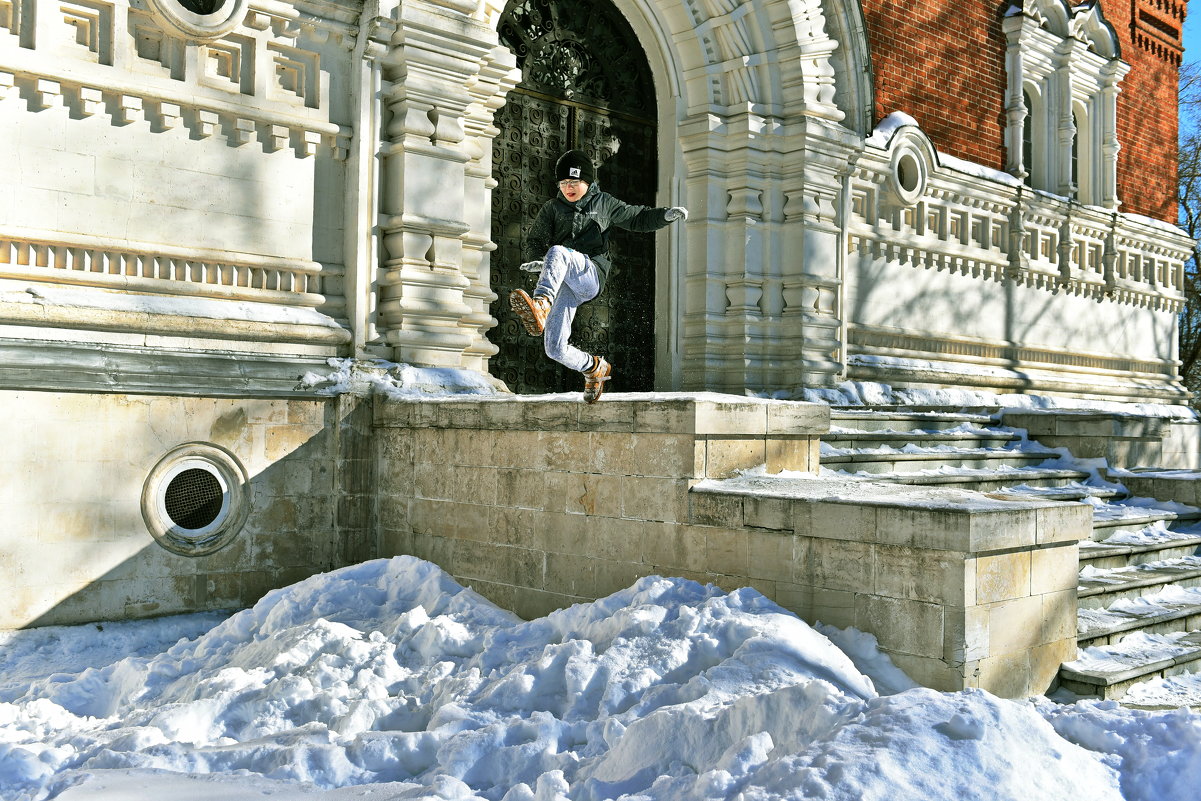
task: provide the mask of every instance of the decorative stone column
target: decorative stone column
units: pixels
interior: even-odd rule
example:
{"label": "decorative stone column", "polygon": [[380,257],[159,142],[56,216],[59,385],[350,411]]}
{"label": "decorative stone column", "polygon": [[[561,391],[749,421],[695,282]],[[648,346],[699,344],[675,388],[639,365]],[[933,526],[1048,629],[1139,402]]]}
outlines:
{"label": "decorative stone column", "polygon": [[381,332],[397,361],[420,365],[485,369],[490,349],[482,335],[496,323],[486,312],[491,299],[485,254],[489,250],[488,177],[480,174],[489,162],[490,137],[496,135],[489,118],[514,80],[515,62],[489,26],[472,16],[476,4],[451,0],[408,0],[391,6],[385,15],[395,24],[384,68],[383,102],[388,113],[382,148],[381,229],[385,250],[384,270],[379,286],[379,319]]}

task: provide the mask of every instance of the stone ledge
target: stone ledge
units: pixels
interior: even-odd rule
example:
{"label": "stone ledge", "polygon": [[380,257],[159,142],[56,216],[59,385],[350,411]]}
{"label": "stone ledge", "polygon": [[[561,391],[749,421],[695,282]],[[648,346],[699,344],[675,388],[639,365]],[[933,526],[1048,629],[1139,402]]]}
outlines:
{"label": "stone ledge", "polygon": [[377,396],[374,407],[374,425],[389,428],[457,428],[495,430],[584,431],[691,434],[702,436],[758,437],[817,436],[829,430],[829,407],[824,404],[773,400],[709,393],[612,393],[593,405],[584,404],[574,395],[551,395],[455,396],[402,400]]}
{"label": "stone ledge", "polygon": [[1002,413],[1002,423],[1010,427],[1024,429],[1033,437],[1056,436],[1121,438],[1161,438],[1170,421],[1163,418],[1120,412],[1109,412],[1085,410],[1054,409],[1043,411],[1007,411]]}
{"label": "stone ledge", "polygon": [[716,525],[765,527],[807,536],[970,553],[981,553],[1074,542],[1090,537],[1092,509],[1082,504],[1032,500],[1006,500],[973,491],[811,477],[746,476],[727,480],[706,480],[691,488],[693,522]]}

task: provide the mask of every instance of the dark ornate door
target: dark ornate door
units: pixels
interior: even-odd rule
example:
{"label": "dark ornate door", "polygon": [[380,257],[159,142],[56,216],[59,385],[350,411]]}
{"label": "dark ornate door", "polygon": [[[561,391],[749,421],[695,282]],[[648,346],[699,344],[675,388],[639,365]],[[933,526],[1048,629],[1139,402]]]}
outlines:
{"label": "dark ornate door", "polygon": [[[531,291],[537,276],[520,271],[522,238],[543,203],[556,193],[554,165],[560,155],[571,148],[584,150],[597,166],[600,188],[632,204],[655,204],[657,165],[654,90],[649,66],[630,26],[607,0],[515,0],[509,3],[499,25],[500,40],[516,54],[524,81],[508,95],[506,105],[495,115],[500,134],[494,139],[494,175],[499,183],[492,196],[492,237],[498,246],[491,259],[491,284],[499,299],[491,308],[499,323],[490,336],[500,352],[490,360],[491,372],[521,394],[580,390],[581,377],[544,356],[541,339],[529,336],[509,308],[508,295],[515,287]],[[612,271],[602,295],[580,308],[573,327],[573,343],[587,352],[604,355],[615,367],[609,391],[643,391],[653,389],[654,348],[654,234],[636,234],[614,229],[611,240]]]}

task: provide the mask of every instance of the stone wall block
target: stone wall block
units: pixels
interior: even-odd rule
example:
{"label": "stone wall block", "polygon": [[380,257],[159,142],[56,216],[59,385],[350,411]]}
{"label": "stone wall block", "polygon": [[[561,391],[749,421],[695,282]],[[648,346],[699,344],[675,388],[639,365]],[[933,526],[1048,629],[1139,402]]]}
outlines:
{"label": "stone wall block", "polygon": [[603,559],[621,562],[640,563],[644,562],[644,544],[647,539],[657,535],[669,524],[604,517],[595,517],[590,516],[583,521],[582,526],[584,533],[584,553]]}
{"label": "stone wall block", "polygon": [[1077,637],[1077,590],[1075,586],[1069,589],[1038,595],[1041,605],[1040,645],[1055,643],[1064,640],[1070,640],[1074,645]]}
{"label": "stone wall block", "polygon": [[675,525],[666,527],[656,536],[647,538],[643,544],[644,561],[653,568],[653,572],[662,575],[679,575],[683,572],[693,572],[700,573],[704,568],[706,557],[706,540],[704,527]]}
{"label": "stone wall block", "polygon": [[791,534],[752,530],[747,532],[747,549],[748,575],[753,578],[760,578],[776,582],[796,583],[807,571],[809,541]]}
{"label": "stone wall block", "polygon": [[447,454],[453,464],[468,466],[495,466],[496,462],[494,452],[496,437],[494,432],[489,430],[480,430],[456,428],[442,430],[443,452]]}
{"label": "stone wall block", "polygon": [[546,563],[546,574],[545,589],[552,593],[589,598],[596,598],[596,571],[597,559],[584,555],[549,553],[545,555]]}
{"label": "stone wall block", "polygon": [[767,418],[766,432],[768,436],[806,435],[817,436],[828,432],[830,427],[830,409],[828,405],[817,403],[780,403],[766,406]]}
{"label": "stone wall block", "polygon": [[549,469],[570,472],[580,471],[585,472],[589,471],[593,461],[591,434],[584,432],[562,431],[548,431],[539,434],[539,445],[545,452],[546,464]]}
{"label": "stone wall block", "polygon": [[875,593],[877,589],[877,558],[875,545],[851,541],[828,540],[815,537],[810,540],[807,575],[815,588],[841,590],[864,593]]}
{"label": "stone wall block", "polygon": [[1058,623],[1045,621],[1041,617],[1043,609],[1042,600],[1039,596],[1029,596],[988,604],[989,614],[990,656],[995,657],[1013,652],[1022,651],[1048,642],[1047,628],[1058,629]]}
{"label": "stone wall block", "polygon": [[695,405],[695,432],[699,435],[717,436],[726,434],[763,437],[767,432],[768,406],[739,402],[697,401]]}
{"label": "stone wall block", "polygon": [[640,474],[632,468],[635,460],[633,438],[628,434],[605,432],[593,432],[588,435],[589,448],[588,461],[584,463],[590,471],[618,476],[623,475]]}
{"label": "stone wall block", "polygon": [[539,525],[543,514],[535,510],[503,507],[488,507],[489,511],[486,529],[492,533],[490,540],[500,544],[511,545],[534,550],[545,550],[546,540],[543,527]]}
{"label": "stone wall block", "polygon": [[1092,508],[1086,505],[1077,503],[1061,503],[1038,508],[1035,513],[1036,543],[1042,545],[1053,543],[1077,542],[1090,537],[1092,532]]}
{"label": "stone wall block", "polygon": [[595,584],[594,588],[596,597],[604,597],[632,586],[638,580],[648,575],[653,575],[651,568],[643,563],[602,559],[595,559],[593,566],[593,572]]}
{"label": "stone wall block", "polygon": [[687,520],[689,499],[687,481],[662,478],[626,476],[621,478],[621,516],[631,519],[670,522],[680,522]]}
{"label": "stone wall block", "polygon": [[809,619],[842,628],[860,625],[859,620],[856,593],[846,590],[832,590],[816,587],[807,589],[809,600]]}
{"label": "stone wall block", "polygon": [[769,436],[766,441],[766,471],[771,474],[787,471],[816,473],[820,465],[820,440],[816,438]]}
{"label": "stone wall block", "polygon": [[887,598],[875,595],[857,594],[856,599],[855,627],[874,633],[882,647],[888,651],[921,656],[942,654],[944,647],[944,616],[946,609],[939,605],[916,601]]}
{"label": "stone wall block", "polygon": [[1031,593],[1038,595],[1076,589],[1078,585],[1079,571],[1079,549],[1075,544],[1066,546],[1037,549],[1031,552]]}
{"label": "stone wall block", "polygon": [[496,466],[534,470],[545,470],[548,464],[546,444],[539,432],[514,430],[500,430],[493,432],[493,457]]}
{"label": "stone wall block", "polygon": [[516,507],[530,509],[545,509],[547,502],[548,473],[541,470],[509,468],[498,468],[496,472],[497,476],[497,504],[504,507]]}
{"label": "stone wall block", "polygon": [[698,443],[693,435],[638,433],[630,437],[630,459],[626,466],[629,475],[677,478],[700,478],[704,476],[705,466],[705,452],[703,442]]}
{"label": "stone wall block", "polygon": [[456,544],[456,570],[462,577],[536,589],[545,589],[544,580],[547,556],[541,552],[527,549],[500,545],[494,543],[461,539]]}
{"label": "stone wall block", "polygon": [[745,525],[749,527],[765,529],[791,533],[793,529],[793,520],[794,504],[791,499],[755,495],[744,497],[742,505]]}
{"label": "stone wall block", "polygon": [[544,551],[559,553],[583,554],[586,546],[586,536],[583,531],[585,518],[579,515],[562,512],[551,513],[543,512],[537,515],[537,524],[539,528],[539,540]]}
{"label": "stone wall block", "polygon": [[[874,542],[878,540],[877,532],[881,526],[894,524],[898,515],[893,513],[897,510],[878,508],[873,505],[863,505],[846,502],[818,502],[794,504],[794,530],[801,535],[810,535],[827,539],[850,540],[861,542]],[[879,514],[885,514],[886,520],[883,524],[877,520]],[[905,539],[903,530],[901,540]]]}
{"label": "stone wall block", "polygon": [[413,438],[410,432],[390,429],[380,431],[376,445],[378,453],[375,473],[379,492],[386,494],[398,494],[411,495],[414,488],[414,457]]}
{"label": "stone wall block", "polygon": [[635,430],[635,409],[638,404],[634,403],[599,403],[595,404],[585,404],[578,409],[578,429],[584,431],[613,432],[621,432],[628,433]]}
{"label": "stone wall block", "polygon": [[517,596],[520,590],[512,585],[467,577],[454,572],[453,578],[461,584],[472,589],[499,607],[512,610],[517,602]]}
{"label": "stone wall block", "polygon": [[749,500],[740,494],[692,490],[688,494],[688,521],[698,525],[721,526],[731,528],[741,527],[744,522],[744,504]]}
{"label": "stone wall block", "polygon": [[485,428],[499,432],[519,433],[525,417],[520,403],[513,403],[499,400],[492,402],[480,402],[480,415],[481,425]]}
{"label": "stone wall block", "polygon": [[705,461],[705,478],[726,478],[731,477],[741,470],[748,470],[765,464],[767,459],[766,440],[762,437],[707,437],[705,441],[706,452]]}
{"label": "stone wall block", "polygon": [[964,664],[949,664],[942,658],[899,653],[889,653],[891,661],[908,676],[920,685],[942,692],[951,692],[968,687],[981,686],[978,675],[974,675],[978,668],[974,663]]}
{"label": "stone wall block", "polygon": [[518,587],[513,587],[512,592],[512,605],[507,607],[524,620],[531,620],[546,616],[552,612],[587,600],[586,598]]}
{"label": "stone wall block", "polygon": [[948,607],[944,620],[944,631],[943,658],[950,664],[963,664],[987,658],[990,654],[989,611],[986,607],[972,606],[965,608]]}
{"label": "stone wall block", "polygon": [[598,515],[608,517],[621,517],[623,508],[623,477],[588,473],[567,473],[565,478],[566,510],[569,514]]}
{"label": "stone wall block", "polygon": [[[813,601],[814,591],[810,586],[780,581],[776,581],[774,601],[805,620],[821,620],[829,622],[833,625],[838,625],[813,612]],[[853,611],[853,602],[851,606]]]}
{"label": "stone wall block", "polygon": [[748,575],[748,536],[746,530],[738,529],[708,528],[705,532],[705,547],[706,551],[705,568],[712,573],[739,577],[744,586]]}
{"label": "stone wall block", "polygon": [[551,431],[578,431],[579,409],[582,404],[547,401],[532,401],[519,404],[523,413],[521,428],[525,430],[546,432]]}
{"label": "stone wall block", "polygon": [[995,555],[982,555],[975,559],[975,604],[987,604],[1014,599],[1024,598],[1030,595],[1031,585],[1031,551],[1020,551]]}
{"label": "stone wall block", "polygon": [[[970,536],[966,544],[966,550],[981,552],[1010,548],[1029,548],[1036,542],[1038,510],[1013,506],[1007,508],[1008,502],[1000,502],[1000,508],[983,511],[973,511],[965,522],[969,527]],[[957,544],[962,540],[952,535],[947,545]]]}
{"label": "stone wall block", "polygon": [[976,595],[974,568],[961,553],[879,545],[874,549],[877,563],[875,588],[879,594],[891,597],[942,603],[948,606],[962,608],[973,603]]}

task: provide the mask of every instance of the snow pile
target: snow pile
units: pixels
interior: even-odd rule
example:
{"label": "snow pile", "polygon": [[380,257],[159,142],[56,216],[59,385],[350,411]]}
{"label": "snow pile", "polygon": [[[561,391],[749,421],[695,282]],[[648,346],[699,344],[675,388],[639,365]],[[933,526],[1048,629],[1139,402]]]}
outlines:
{"label": "snow pile", "polygon": [[[335,571],[270,594],[255,606],[159,653],[64,670],[72,647],[106,636],[91,626],[56,632],[67,653],[45,654],[52,643],[41,634],[45,671],[32,679],[25,631],[0,646],[15,651],[22,675],[0,679],[0,797],[7,799],[147,799],[352,798],[517,801],[599,801],[603,799],[888,799],[1033,798],[1192,799],[1201,749],[1197,717],[1161,714],[1136,724],[1101,705],[1064,708],[1001,700],[981,691],[942,693],[912,686],[861,633],[827,630],[896,693],[884,696],[832,641],[751,589],[729,593],[680,579],[647,578],[610,597],[525,623],[497,608],[429,563],[400,556]],[[1177,759],[1155,753],[1155,740],[1169,736]],[[1164,772],[1130,782],[1150,759]],[[180,630],[201,625],[192,616]],[[86,661],[104,661],[101,648]]]}
{"label": "snow pile", "polygon": [[389,362],[383,359],[365,360],[331,358],[326,361],[334,371],[324,375],[308,372],[301,377],[297,389],[313,391],[321,395],[360,394],[379,393],[397,399],[409,399],[453,395],[496,395],[509,393],[503,382],[477,371],[454,368],[420,368],[405,364]]}

